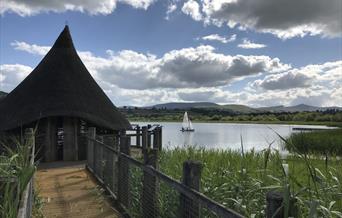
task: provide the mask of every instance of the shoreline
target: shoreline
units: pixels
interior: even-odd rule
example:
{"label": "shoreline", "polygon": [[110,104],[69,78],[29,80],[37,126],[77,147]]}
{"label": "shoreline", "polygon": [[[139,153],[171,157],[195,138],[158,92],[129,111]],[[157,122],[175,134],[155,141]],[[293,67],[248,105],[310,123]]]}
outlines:
{"label": "shoreline", "polygon": [[[218,120],[218,121],[198,120],[192,120],[193,123],[222,123],[241,124],[269,124],[288,125],[311,125],[311,126],[315,125],[333,127],[337,127],[342,128],[342,122],[313,122],[293,121],[222,121]],[[133,119],[129,119],[130,122],[165,122],[176,123],[180,123],[183,121],[169,120],[147,120]]]}

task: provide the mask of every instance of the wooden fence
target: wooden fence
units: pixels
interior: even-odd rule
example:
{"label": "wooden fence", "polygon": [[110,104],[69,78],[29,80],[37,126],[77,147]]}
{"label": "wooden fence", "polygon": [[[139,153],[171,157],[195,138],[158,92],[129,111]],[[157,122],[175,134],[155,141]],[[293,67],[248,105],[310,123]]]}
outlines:
{"label": "wooden fence", "polygon": [[[131,134],[127,134],[121,133],[119,137],[96,136],[96,128],[89,128],[87,137],[88,141],[88,149],[87,168],[124,209],[128,217],[186,217],[190,218],[201,217],[234,217],[244,217],[232,210],[228,209],[199,192],[201,171],[202,167],[200,162],[192,161],[186,161],[183,165],[183,175],[182,182],[176,180],[158,170],[158,153],[161,148],[161,127],[150,128],[148,127],[141,127],[141,133]],[[131,136],[142,136],[141,145],[143,156],[140,161],[130,156],[131,146]],[[139,140],[136,140],[136,146],[139,146]],[[153,141],[149,139],[153,134]]]}

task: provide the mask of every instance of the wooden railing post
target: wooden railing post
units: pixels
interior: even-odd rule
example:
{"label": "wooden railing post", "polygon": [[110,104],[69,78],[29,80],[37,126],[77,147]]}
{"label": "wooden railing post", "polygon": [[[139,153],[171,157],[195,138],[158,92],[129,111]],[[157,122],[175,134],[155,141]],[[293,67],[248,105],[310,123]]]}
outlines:
{"label": "wooden railing post", "polygon": [[162,149],[162,126],[161,126],[157,128],[159,129],[158,130],[159,134],[158,132],[159,140],[158,138],[159,145],[158,145],[160,152]]}
{"label": "wooden railing post", "polygon": [[151,126],[149,124],[147,127],[148,131],[147,132],[147,148],[151,148],[151,143],[152,139],[151,141],[152,131],[149,130]]}
{"label": "wooden railing post", "polygon": [[[90,167],[94,172],[94,141],[90,140],[88,140],[87,158],[87,163],[88,167]],[[92,139],[95,140],[96,136],[96,128],[94,127],[89,127],[88,130],[87,136]]]}
{"label": "wooden railing post", "polygon": [[[143,218],[152,218],[159,217],[158,195],[159,189],[158,181],[156,177],[144,171],[143,180],[142,206]],[[149,165],[155,168],[156,169],[158,169],[158,149],[151,149],[149,152],[145,151],[147,155],[144,155],[144,163],[145,165]]]}
{"label": "wooden railing post", "polygon": [[140,127],[141,126],[137,125],[136,130],[136,146],[139,147],[140,147]]}
{"label": "wooden railing post", "polygon": [[[199,191],[200,187],[200,183],[201,177],[202,166],[201,162],[197,161],[192,161],[188,160],[183,163],[183,171],[182,182],[184,185],[197,191]],[[180,199],[180,217],[187,218],[196,218],[200,217],[200,206],[198,202],[194,199],[190,199],[187,197],[181,194]]]}
{"label": "wooden railing post", "polygon": [[[129,182],[130,184],[129,177],[130,179],[129,170],[129,164],[127,160],[121,155],[119,155],[119,164],[118,162],[119,167],[118,192],[118,200],[121,204],[127,208],[131,207],[130,206],[130,197]],[[130,137],[125,136],[121,136],[120,139],[120,152],[125,154],[130,155]]]}
{"label": "wooden railing post", "polygon": [[158,126],[160,127],[156,127],[153,131],[153,136],[154,134],[153,141],[153,148],[160,150],[162,149],[162,127]]}
{"label": "wooden railing post", "polygon": [[[95,141],[94,148],[94,157],[95,167],[94,165],[95,170],[95,174],[103,181],[103,146],[100,144],[96,142]],[[103,142],[103,136],[97,135],[96,137],[97,141]]]}
{"label": "wooden railing post", "polygon": [[147,142],[148,134],[148,130],[146,126],[143,126],[142,129],[142,147],[143,151],[145,149],[147,149]]}
{"label": "wooden railing post", "polygon": [[158,127],[154,129],[153,132],[153,147],[152,145],[153,149],[157,149],[159,150],[158,146],[159,144],[158,139],[159,141],[159,136]]}
{"label": "wooden railing post", "polygon": [[[282,218],[284,217],[284,213],[283,200],[284,200],[282,192],[270,191],[266,193],[266,204],[267,202],[266,209],[266,218]],[[288,215],[292,217],[297,217],[297,209],[295,205],[295,200],[292,198],[291,197],[289,204],[289,206]]]}
{"label": "wooden railing post", "polygon": [[[105,147],[103,147],[103,167],[104,165],[103,172],[103,181],[105,185],[113,191],[112,189],[113,179],[114,166],[113,163],[113,152]],[[104,144],[114,148],[114,136],[112,135],[104,135],[103,138],[103,142]]]}

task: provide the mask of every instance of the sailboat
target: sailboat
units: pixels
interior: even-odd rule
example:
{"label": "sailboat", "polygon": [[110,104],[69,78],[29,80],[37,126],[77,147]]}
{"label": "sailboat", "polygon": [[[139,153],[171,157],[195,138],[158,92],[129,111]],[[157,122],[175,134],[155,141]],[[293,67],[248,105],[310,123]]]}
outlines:
{"label": "sailboat", "polygon": [[191,120],[188,117],[187,111],[186,113],[185,111],[183,118],[182,128],[181,131],[183,132],[187,131],[188,132],[193,132],[194,130],[194,128],[193,128]]}

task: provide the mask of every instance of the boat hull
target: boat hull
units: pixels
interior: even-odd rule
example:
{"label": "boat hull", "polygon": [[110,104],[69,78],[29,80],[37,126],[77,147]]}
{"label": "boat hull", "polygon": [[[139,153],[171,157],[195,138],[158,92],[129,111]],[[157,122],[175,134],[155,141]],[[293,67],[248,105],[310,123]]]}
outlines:
{"label": "boat hull", "polygon": [[179,131],[186,132],[194,132],[196,130],[192,129],[182,129]]}

